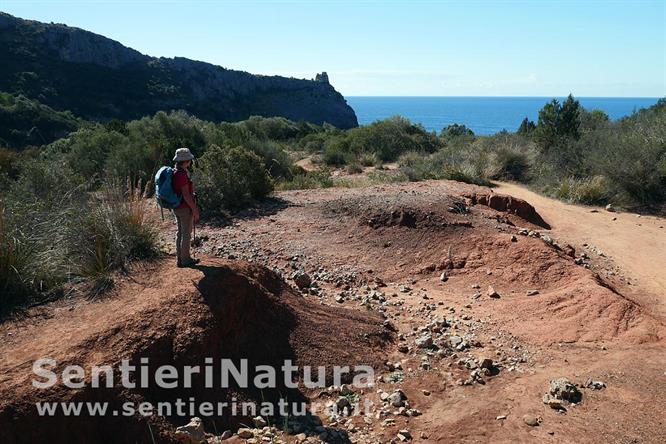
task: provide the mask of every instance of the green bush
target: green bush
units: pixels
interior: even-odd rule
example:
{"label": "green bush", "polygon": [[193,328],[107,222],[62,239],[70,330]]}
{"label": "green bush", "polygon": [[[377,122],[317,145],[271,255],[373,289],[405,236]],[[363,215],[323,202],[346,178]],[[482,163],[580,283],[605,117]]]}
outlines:
{"label": "green bush", "polygon": [[592,176],[594,177],[580,179],[572,178],[567,178],[562,180],[554,187],[550,190],[550,194],[557,198],[575,203],[579,203],[591,205],[599,205],[607,203],[611,194],[610,184],[606,178],[602,176]]}
{"label": "green bush", "polygon": [[4,314],[17,306],[23,306],[42,296],[57,293],[63,284],[71,280],[107,279],[109,272],[134,260],[152,257],[157,253],[155,231],[145,218],[145,207],[148,203],[137,189],[115,182],[109,182],[98,191],[91,190],[90,183],[80,183],[65,163],[32,160],[22,167],[19,177],[0,200],[1,217],[0,226],[0,288],[4,289],[1,310]]}
{"label": "green bush", "polygon": [[222,215],[226,209],[238,209],[254,200],[265,196],[273,190],[273,182],[269,176],[260,157],[248,149],[241,147],[228,148],[211,145],[198,162],[195,174],[195,179],[201,206],[205,214],[215,216]]}
{"label": "green bush", "polygon": [[358,163],[355,162],[348,164],[345,169],[345,171],[349,174],[359,174],[363,172],[363,167]]}
{"label": "green bush", "polygon": [[135,187],[130,183],[125,186],[119,181],[115,180],[106,183],[82,211],[81,218],[76,228],[76,233],[71,233],[68,248],[72,250],[69,257],[74,261],[76,274],[91,278],[104,279],[111,270],[126,267],[132,260],[150,258],[157,255],[156,241],[157,237],[155,229],[147,220],[147,209],[148,201],[144,198],[140,183]]}
{"label": "green bush", "polygon": [[68,111],[57,111],[35,100],[31,100],[21,95],[14,95],[0,92],[0,146],[12,147],[19,150],[31,145],[37,146],[47,144],[59,138],[64,137],[69,133],[76,130],[84,124],[83,120],[78,119]]}
{"label": "green bush", "polygon": [[302,174],[294,175],[292,179],[287,181],[283,181],[278,184],[278,188],[281,190],[297,190],[304,189],[327,188],[334,187],[336,183],[328,170],[324,170],[322,171],[317,171],[305,172]]}
{"label": "green bush", "polygon": [[362,166],[366,167],[375,166],[381,163],[377,157],[374,153],[364,153],[359,156],[358,161]]}
{"label": "green bush", "polygon": [[354,157],[350,154],[348,141],[344,138],[335,138],[326,142],[323,154],[323,160],[326,165],[333,166],[342,166],[349,162]]}
{"label": "green bush", "polygon": [[491,177],[497,179],[523,181],[528,178],[530,167],[530,159],[526,153],[506,147],[501,147],[494,151],[492,156],[492,173]]}

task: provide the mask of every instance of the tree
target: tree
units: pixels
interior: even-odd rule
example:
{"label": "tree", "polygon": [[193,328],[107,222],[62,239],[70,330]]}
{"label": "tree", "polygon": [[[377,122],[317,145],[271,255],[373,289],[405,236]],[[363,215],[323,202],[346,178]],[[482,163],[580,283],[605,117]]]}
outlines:
{"label": "tree", "polygon": [[521,123],[517,131],[518,134],[524,136],[529,136],[536,128],[536,124],[527,117],[525,117]]}
{"label": "tree", "polygon": [[454,123],[454,124],[449,125],[441,131],[441,137],[446,140],[449,140],[458,137],[465,136],[472,137],[474,136],[474,132],[463,124]]}
{"label": "tree", "polygon": [[554,147],[563,145],[570,141],[574,141],[580,139],[580,115],[582,109],[579,102],[570,94],[561,105],[558,100],[554,99],[546,104],[539,112],[538,124],[534,132],[534,140],[541,148],[545,152],[551,151]]}
{"label": "tree", "polygon": [[581,107],[579,101],[574,99],[570,93],[569,95],[562,105],[557,127],[558,136],[577,140],[580,138],[580,119]]}

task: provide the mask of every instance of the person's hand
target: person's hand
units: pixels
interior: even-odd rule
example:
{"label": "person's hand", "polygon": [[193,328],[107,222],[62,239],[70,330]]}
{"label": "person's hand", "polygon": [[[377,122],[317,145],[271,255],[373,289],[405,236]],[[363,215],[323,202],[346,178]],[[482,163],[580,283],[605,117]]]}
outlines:
{"label": "person's hand", "polygon": [[193,221],[195,224],[198,223],[198,222],[200,218],[200,213],[198,208],[195,208],[192,213],[193,215]]}

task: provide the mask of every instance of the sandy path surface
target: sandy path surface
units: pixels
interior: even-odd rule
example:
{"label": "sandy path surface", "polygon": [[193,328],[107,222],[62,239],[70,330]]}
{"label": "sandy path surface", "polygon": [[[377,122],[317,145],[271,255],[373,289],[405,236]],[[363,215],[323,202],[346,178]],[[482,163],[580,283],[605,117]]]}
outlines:
{"label": "sandy path surface", "polygon": [[666,219],[652,216],[641,216],[631,213],[611,213],[602,208],[589,207],[569,204],[537,194],[520,185],[509,183],[499,183],[494,192],[511,195],[529,201],[551,226],[553,236],[578,245],[586,243],[599,249],[624,271],[632,284],[646,292],[636,292],[637,302],[666,320]]}

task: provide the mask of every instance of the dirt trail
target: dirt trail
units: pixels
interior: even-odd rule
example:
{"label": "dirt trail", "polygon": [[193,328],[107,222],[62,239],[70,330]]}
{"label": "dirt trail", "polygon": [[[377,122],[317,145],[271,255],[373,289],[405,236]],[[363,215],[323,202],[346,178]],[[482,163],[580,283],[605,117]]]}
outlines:
{"label": "dirt trail", "polygon": [[[90,435],[117,430],[108,442],[152,442],[146,422],[161,433],[160,442],[174,442],[175,425],[185,424],[190,417],[63,422],[59,417],[37,427],[33,403],[38,400],[86,400],[103,396],[115,402],[138,398],[157,401],[194,396],[198,402],[226,400],[237,392],[229,390],[205,390],[195,383],[192,390],[103,393],[60,389],[45,394],[30,388],[31,361],[45,354],[62,363],[98,364],[149,356],[151,363],[199,364],[206,356],[240,358],[276,364],[279,359],[293,356],[296,363],[331,366],[370,362],[377,372],[373,389],[352,387],[346,395],[373,405],[369,415],[321,414],[317,420],[289,418],[288,434],[256,427],[252,442],[375,444],[402,442],[406,429],[412,443],[532,443],[666,442],[666,322],[653,314],[664,314],[664,239],[663,220],[578,207],[553,201],[506,183],[492,192],[515,196],[480,199],[492,190],[458,182],[434,180],[363,187],[285,191],[237,215],[229,226],[205,225],[197,228],[199,242],[195,252],[204,261],[195,270],[176,269],[173,258],[136,267],[105,296],[94,301],[67,299],[34,310],[26,318],[0,323],[0,442],[79,442],[91,442]],[[558,411],[543,403],[544,394],[554,378],[568,378],[583,392],[582,401]],[[342,387],[299,391],[287,397],[312,403],[341,402]],[[173,250],[173,221],[161,222],[157,210],[151,216],[160,227],[165,250]],[[235,430],[238,421],[224,415],[206,420],[206,431],[219,434],[216,424]],[[248,399],[263,399],[264,392],[238,391]],[[589,387],[588,379],[604,382],[605,388]],[[238,435],[226,442],[247,442]],[[285,441],[273,441],[273,432]]]}
{"label": "dirt trail", "polygon": [[663,319],[666,319],[666,219],[650,216],[641,216],[631,213],[618,213],[608,212],[604,209],[569,204],[537,194],[520,185],[509,183],[498,183],[498,187],[493,190],[497,193],[508,194],[529,201],[551,226],[552,236],[565,240],[573,244],[581,245],[586,243],[599,249],[625,272],[631,283],[648,292],[637,291],[635,295],[639,303]]}

